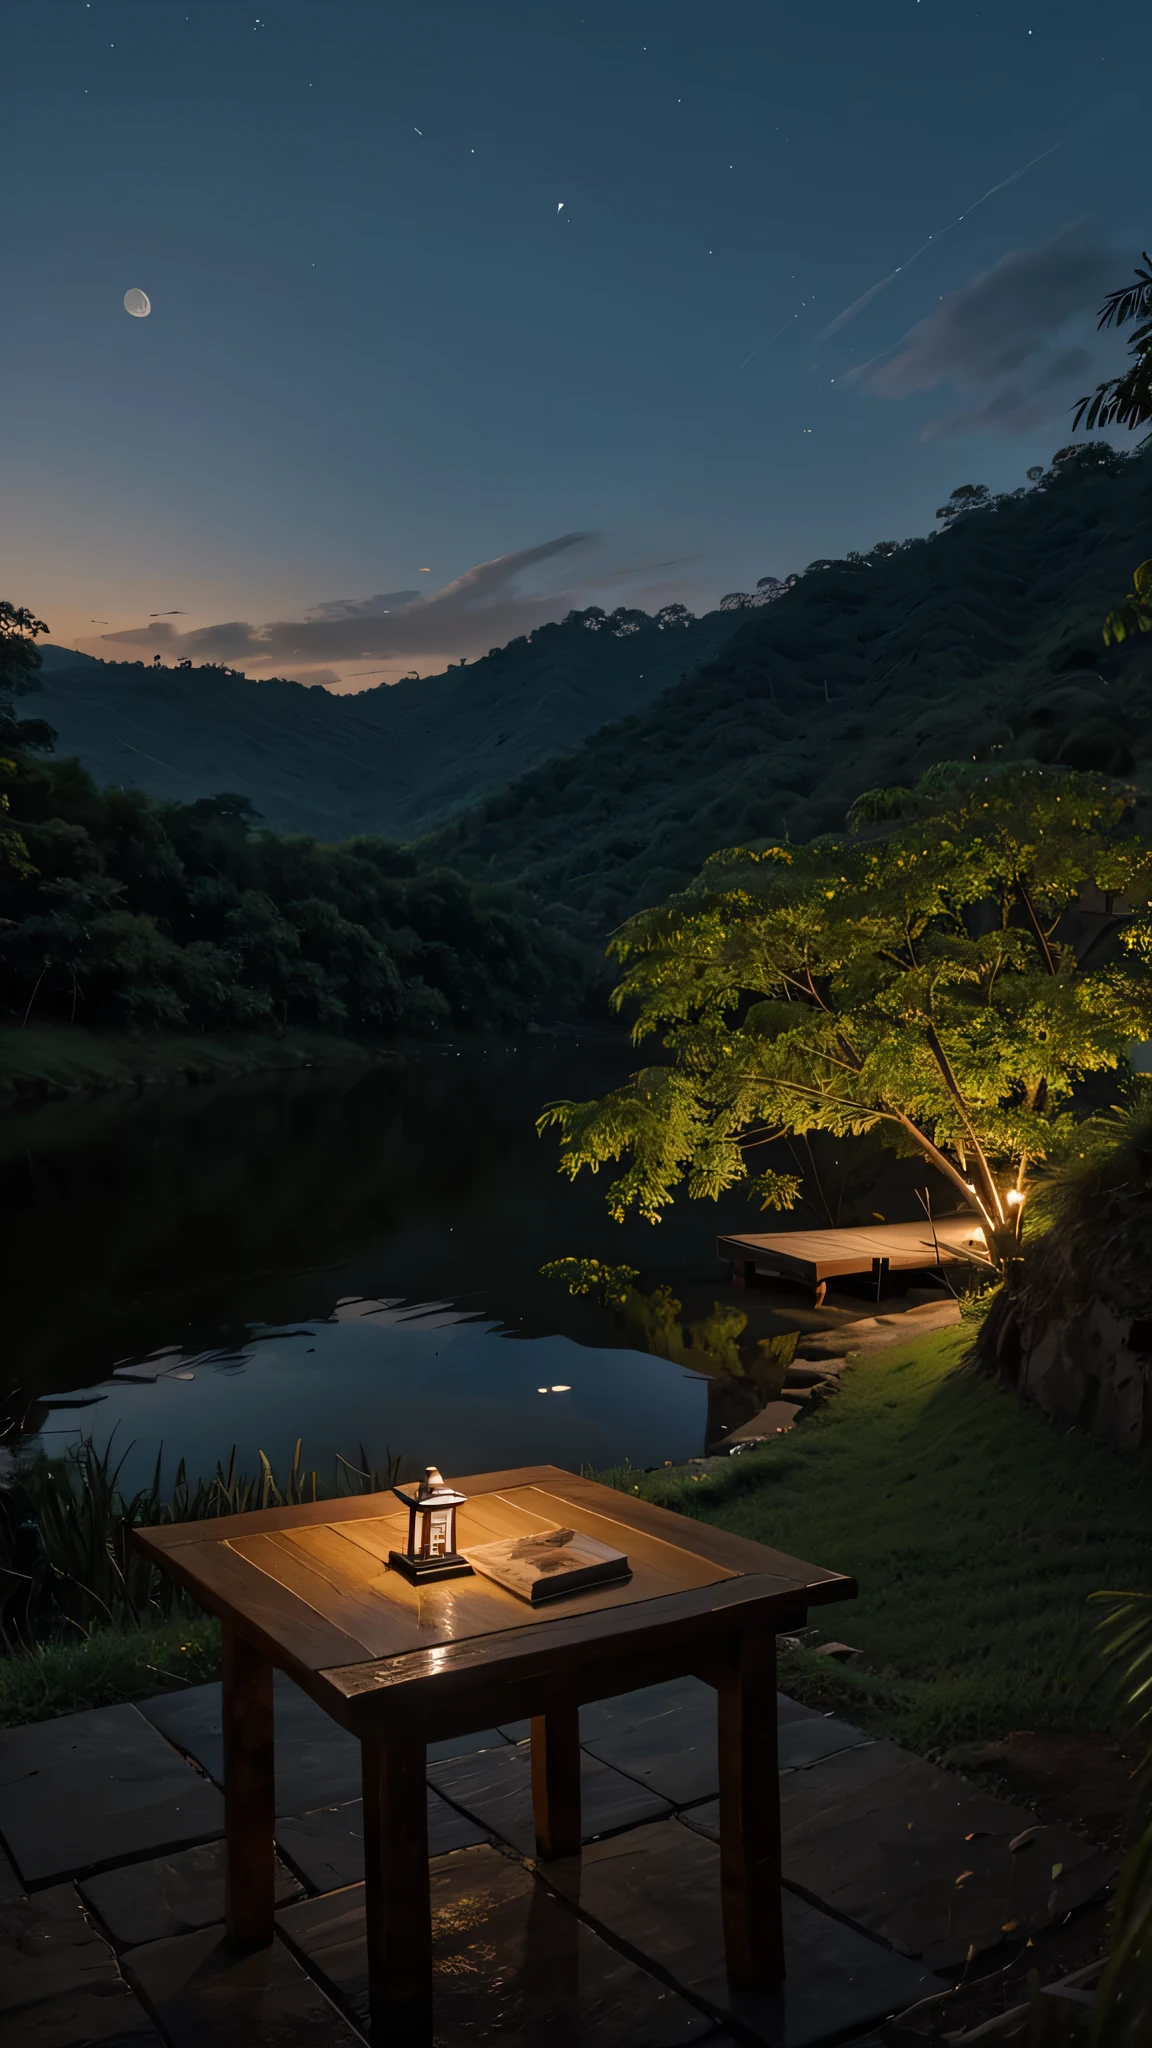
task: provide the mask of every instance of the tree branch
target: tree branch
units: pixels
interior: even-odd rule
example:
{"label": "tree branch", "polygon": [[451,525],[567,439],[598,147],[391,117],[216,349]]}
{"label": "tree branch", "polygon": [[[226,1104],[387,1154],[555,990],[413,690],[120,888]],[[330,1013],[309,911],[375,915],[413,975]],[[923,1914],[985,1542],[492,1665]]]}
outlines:
{"label": "tree branch", "polygon": [[934,1025],[929,1020],[926,1025],[926,1034],[929,1046],[945,1084],[956,1106],[968,1135],[976,1166],[977,1177],[983,1181],[985,1195],[989,1212],[999,1226],[1004,1223],[1003,1207],[996,1183],[971,1121],[965,1101]]}
{"label": "tree branch", "polygon": [[1018,881],[1016,886],[1018,897],[1023,907],[1033,934],[1042,954],[1046,970],[1054,978],[1058,972],[1057,965],[1027,888],[1023,881]]}
{"label": "tree branch", "polygon": [[990,1208],[942,1151],[905,1113],[881,1109],[842,1098],[830,1097],[822,1090],[806,1084],[776,1080],[771,1085],[854,1112],[878,1121],[891,1121],[905,1129],[925,1156],[962,1194],[966,1202],[975,1204],[986,1224],[994,1230],[1000,1227],[1001,1220],[995,1210]]}

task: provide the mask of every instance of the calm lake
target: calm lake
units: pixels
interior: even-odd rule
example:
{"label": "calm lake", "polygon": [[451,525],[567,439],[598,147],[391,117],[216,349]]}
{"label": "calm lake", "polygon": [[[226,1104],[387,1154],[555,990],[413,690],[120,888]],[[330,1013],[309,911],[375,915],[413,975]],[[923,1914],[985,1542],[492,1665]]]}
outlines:
{"label": "calm lake", "polygon": [[[263,1449],[280,1472],[301,1437],[305,1462],[329,1478],[337,1456],[401,1454],[407,1471],[433,1461],[458,1473],[545,1460],[569,1467],[674,1462],[704,1451],[714,1383],[626,1345],[613,1314],[539,1276],[545,1260],[575,1254],[640,1267],[642,1286],[670,1285],[690,1316],[706,1316],[715,1301],[738,1301],[758,1336],[823,1320],[778,1294],[732,1295],[714,1249],[718,1230],[773,1227],[740,1193],[718,1204],[679,1200],[660,1226],[612,1224],[604,1206],[605,1176],[570,1183],[558,1174],[556,1136],[536,1137],[533,1120],[549,1099],[598,1095],[624,1078],[634,1057],[625,1042],[445,1042],[365,1072],[313,1072],[9,1111],[0,1122],[0,1202],[7,1255],[3,1388],[6,1410],[56,1451],[85,1434],[129,1451],[125,1481],[144,1479],[162,1446],[168,1477],[181,1456],[194,1476],[209,1473],[232,1446],[249,1472]],[[863,1195],[859,1161],[841,1220],[864,1220],[875,1205],[875,1178]],[[810,1207],[795,1222],[824,1220]]]}

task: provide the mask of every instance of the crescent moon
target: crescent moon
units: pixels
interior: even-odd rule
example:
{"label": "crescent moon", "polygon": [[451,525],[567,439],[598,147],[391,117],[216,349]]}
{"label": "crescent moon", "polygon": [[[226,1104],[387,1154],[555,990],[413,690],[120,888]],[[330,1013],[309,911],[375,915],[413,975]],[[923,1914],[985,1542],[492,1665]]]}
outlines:
{"label": "crescent moon", "polygon": [[149,297],[141,288],[130,288],[124,295],[123,302],[125,309],[132,317],[139,318],[147,317],[151,311],[151,303]]}

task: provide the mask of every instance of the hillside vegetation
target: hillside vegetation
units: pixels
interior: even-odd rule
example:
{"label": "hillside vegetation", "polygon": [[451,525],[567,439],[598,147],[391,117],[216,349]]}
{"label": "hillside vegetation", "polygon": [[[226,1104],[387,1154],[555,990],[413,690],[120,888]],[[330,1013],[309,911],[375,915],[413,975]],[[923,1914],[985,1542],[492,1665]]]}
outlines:
{"label": "hillside vegetation", "polygon": [[76,761],[44,761],[22,750],[0,763],[8,807],[0,868],[0,1020],[150,1030],[272,1032],[301,1027],[356,1034],[425,1033],[450,1022],[492,1027],[553,1017],[577,1003],[586,967],[582,953],[542,924],[506,886],[468,883],[444,867],[424,866],[394,842],[365,836],[336,846],[265,831],[244,796],[223,795],[187,805],[157,805],[138,791],[99,790]]}
{"label": "hillside vegetation", "polygon": [[600,726],[650,702],[684,673],[713,657],[739,621],[723,609],[696,620],[676,606],[655,617],[622,609],[609,617],[595,609],[552,623],[445,674],[341,695],[283,679],[256,680],[210,665],[184,669],[98,661],[46,647],[36,709],[58,732],[58,752],[76,757],[99,785],[140,789],[157,800],[190,802],[222,788],[245,794],[271,828],[338,841],[361,832],[406,839],[422,834],[541,762],[570,751]]}
{"label": "hillside vegetation", "polygon": [[815,566],[767,608],[747,613],[719,653],[656,702],[595,734],[575,753],[540,766],[434,834],[427,850],[469,872],[513,878],[545,903],[577,906],[603,929],[639,907],[683,888],[715,848],[839,831],[852,801],[868,788],[912,783],[935,761],[977,757],[1055,763],[1145,780],[1152,766],[1152,658],[1146,637],[1106,649],[1100,623],[1128,586],[1152,532],[1152,452],[1123,457],[1099,441],[1063,450],[1032,488],[997,498],[971,485],[954,494],[941,533]]}

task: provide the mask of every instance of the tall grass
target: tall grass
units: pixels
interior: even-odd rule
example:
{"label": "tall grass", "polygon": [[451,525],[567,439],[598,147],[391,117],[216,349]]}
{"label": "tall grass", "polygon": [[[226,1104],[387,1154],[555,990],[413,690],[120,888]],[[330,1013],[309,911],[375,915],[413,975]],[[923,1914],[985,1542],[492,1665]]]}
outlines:
{"label": "tall grass", "polygon": [[130,1447],[119,1456],[86,1438],[59,1458],[33,1456],[20,1463],[0,1495],[0,1648],[10,1654],[61,1636],[156,1626],[188,1608],[187,1598],[161,1569],[139,1554],[131,1540],[134,1530],[214,1518],[341,1495],[379,1491],[395,1483],[402,1461],[387,1454],[384,1468],[372,1468],[361,1444],[359,1463],[338,1456],[333,1486],[322,1487],[317,1471],[302,1467],[300,1439],[284,1481],[278,1480],[265,1453],[259,1452],[259,1470],[250,1476],[237,1471],[235,1447],[209,1480],[191,1481],[181,1460],[169,1494],[162,1492],[160,1456],[149,1484],[128,1493],[121,1480]]}

